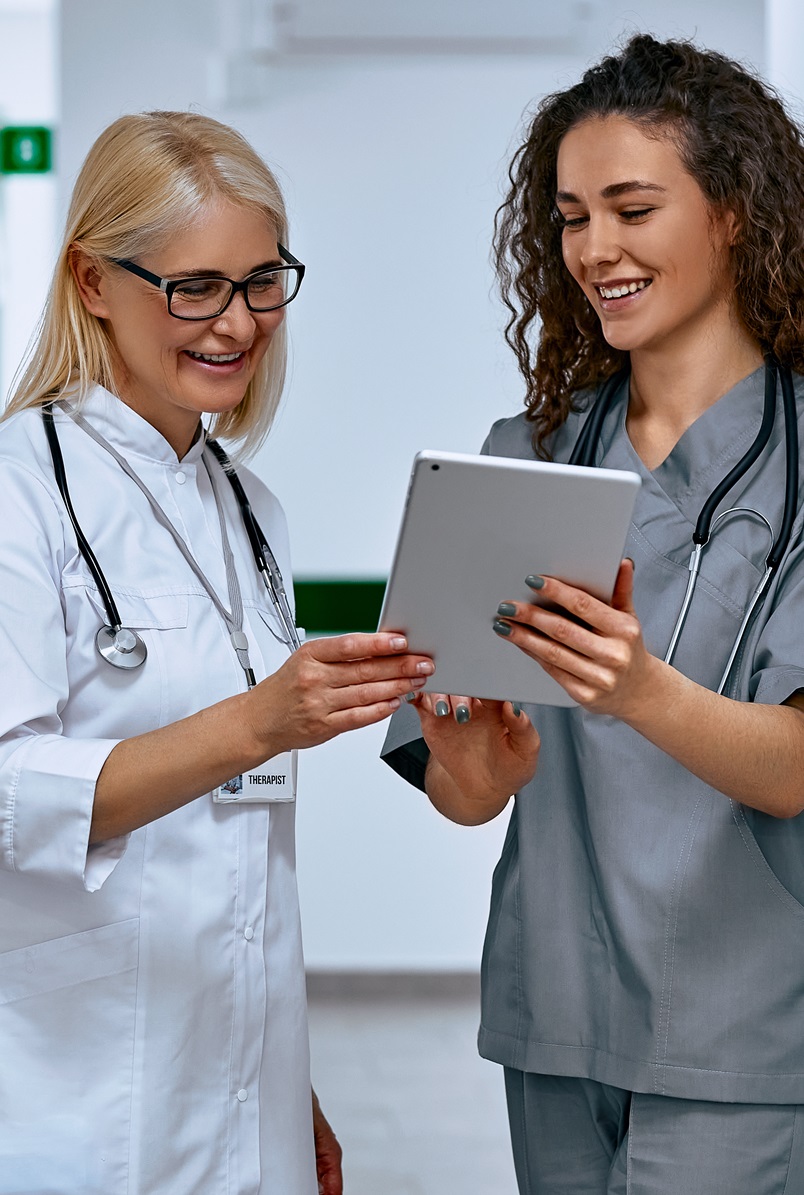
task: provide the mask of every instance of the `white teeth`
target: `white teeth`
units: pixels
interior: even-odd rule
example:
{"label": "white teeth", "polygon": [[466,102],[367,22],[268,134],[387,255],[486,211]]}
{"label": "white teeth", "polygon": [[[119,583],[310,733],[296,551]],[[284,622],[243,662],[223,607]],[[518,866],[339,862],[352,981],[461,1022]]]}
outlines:
{"label": "white teeth", "polygon": [[639,290],[643,290],[649,283],[643,280],[638,282],[634,282],[617,287],[610,288],[601,286],[597,288],[602,298],[607,299],[615,299],[623,297],[630,293],[634,293]]}
{"label": "white teeth", "polygon": [[224,363],[236,360],[242,356],[242,353],[224,354],[220,354],[216,355],[193,352],[188,350],[188,355],[196,359],[217,363]]}

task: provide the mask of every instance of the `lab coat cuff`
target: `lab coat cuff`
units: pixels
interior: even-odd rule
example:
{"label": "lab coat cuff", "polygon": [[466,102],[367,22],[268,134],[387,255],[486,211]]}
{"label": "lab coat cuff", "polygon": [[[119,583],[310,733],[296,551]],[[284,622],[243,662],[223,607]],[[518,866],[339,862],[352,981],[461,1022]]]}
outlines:
{"label": "lab coat cuff", "polygon": [[125,852],[127,835],[89,846],[89,837],[97,778],[109,754],[120,740],[70,739],[63,736],[38,736],[22,748],[15,781],[6,797],[6,809],[0,820],[6,824],[0,835],[4,866],[13,871],[79,885],[89,892],[98,891]]}

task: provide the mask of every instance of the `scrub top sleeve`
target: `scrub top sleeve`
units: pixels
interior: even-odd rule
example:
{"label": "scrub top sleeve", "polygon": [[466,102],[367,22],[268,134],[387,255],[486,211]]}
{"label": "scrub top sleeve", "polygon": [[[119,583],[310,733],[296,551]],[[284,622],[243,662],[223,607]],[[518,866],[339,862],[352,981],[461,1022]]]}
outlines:
{"label": "scrub top sleeve", "polygon": [[409,783],[425,792],[424,778],[430,752],[421,734],[420,721],[414,709],[405,703],[392,717],[380,757],[399,775]]}
{"label": "scrub top sleeve", "polygon": [[481,455],[498,455],[493,448],[493,442],[496,431],[508,422],[506,418],[501,418],[494,423],[490,429],[481,447],[480,452]]}
{"label": "scrub top sleeve", "polygon": [[69,695],[66,638],[60,583],[65,547],[64,529],[53,498],[39,479],[25,469],[2,462],[2,511],[0,522],[0,557],[5,575],[14,579],[0,593],[0,676],[7,679],[0,692],[0,868],[50,879],[93,891],[102,885],[124,852],[127,839],[121,837],[90,848],[89,835],[97,776],[118,739],[84,739],[64,736],[60,713]]}
{"label": "scrub top sleeve", "polygon": [[799,543],[789,556],[772,599],[772,609],[760,629],[752,655],[753,665],[749,688],[749,699],[764,704],[780,704],[798,690],[804,688],[804,544]]}
{"label": "scrub top sleeve", "polygon": [[[499,419],[492,425],[481,449],[481,454],[515,459],[535,461],[539,459],[533,445],[533,426],[523,412],[517,415]],[[550,437],[550,459],[564,459],[563,453],[558,450],[557,437],[574,439],[576,428],[567,428],[568,421]]]}

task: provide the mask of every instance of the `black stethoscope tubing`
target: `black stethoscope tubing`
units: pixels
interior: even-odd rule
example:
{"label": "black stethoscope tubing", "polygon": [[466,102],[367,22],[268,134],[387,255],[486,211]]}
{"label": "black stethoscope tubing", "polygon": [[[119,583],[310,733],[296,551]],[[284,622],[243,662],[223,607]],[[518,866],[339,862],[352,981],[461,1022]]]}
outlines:
{"label": "black stethoscope tubing", "polygon": [[[55,479],[74,531],[79,549],[96,584],[109,621],[109,627],[102,627],[97,639],[99,652],[113,666],[131,668],[139,666],[147,656],[144,643],[136,633],[123,628],[118,608],[102,569],[77,519],[68,489],[65,466],[50,402],[42,406],[42,417],[53,463]],[[206,438],[205,444],[217,459],[232,486],[258,570],[268,590],[290,644],[295,649],[301,645],[277,561],[255,516],[235,469],[222,447],[214,439]],[[121,634],[132,637],[124,651],[117,647],[116,637]]]}
{"label": "black stethoscope tubing", "polygon": [[[766,558],[764,574],[750,602],[718,691],[722,691],[748,623],[771,578],[778,568],[789,545],[798,506],[799,470],[799,445],[795,393],[791,370],[769,355],[765,358],[765,379],[763,416],[758,433],[746,453],[713,490],[701,508],[692,537],[694,547],[689,566],[691,577],[681,614],[675,626],[666,658],[670,662],[690,603],[703,549],[711,537],[715,512],[726,496],[757,460],[769,441],[775,421],[778,384],[780,380],[785,428],[785,493],[783,514],[779,532]],[[569,459],[569,464],[593,467],[606,417],[621,387],[627,381],[630,371],[627,367],[618,371],[602,383]]]}
{"label": "black stethoscope tubing", "polygon": [[206,444],[220,464],[233,489],[256,564],[293,646],[296,650],[301,644],[283,582],[281,572],[264,534],[254,514],[247,496],[238,476],[226,453],[217,441],[207,437]]}
{"label": "black stethoscope tubing", "polygon": [[630,367],[625,367],[614,373],[599,386],[591,409],[579,434],[569,459],[568,464],[594,468],[596,454],[606,417],[621,386],[630,377]]}
{"label": "black stethoscope tubing", "polygon": [[53,462],[55,479],[73,527],[79,549],[93,577],[103,602],[111,628],[116,631],[122,628],[120,615],[110,588],[95,555],[78,522],[71,500],[67,483],[63,457],[53,418],[52,402],[42,407],[42,418]]}
{"label": "black stethoscope tubing", "polygon": [[[765,366],[765,384],[763,418],[758,434],[748,451],[712,492],[700,510],[693,536],[693,542],[702,545],[708,542],[714,513],[727,494],[755,462],[767,444],[774,426],[777,390],[777,375],[781,382],[782,398],[785,422],[786,468],[784,512],[779,534],[768,556],[768,564],[774,569],[778,566],[789,543],[798,503],[798,438],[794,388],[790,368],[781,365],[771,356],[767,356]],[[621,386],[630,375],[628,367],[615,373],[601,385],[593,407],[582,429],[569,460],[570,464],[593,467],[605,419]]]}

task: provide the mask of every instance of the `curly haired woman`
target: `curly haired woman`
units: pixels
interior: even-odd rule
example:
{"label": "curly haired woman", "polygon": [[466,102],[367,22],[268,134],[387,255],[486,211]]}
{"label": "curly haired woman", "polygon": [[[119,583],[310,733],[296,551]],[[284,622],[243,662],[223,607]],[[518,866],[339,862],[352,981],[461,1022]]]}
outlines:
{"label": "curly haired woman", "polygon": [[547,606],[503,599],[489,628],[550,673],[577,703],[573,708],[517,707],[445,694],[420,695],[394,717],[385,750],[389,761],[453,821],[475,825],[498,815],[516,793],[507,839],[495,876],[484,957],[481,1054],[504,1065],[517,1179],[522,1195],[787,1195],[804,1190],[804,525],[796,433],[804,396],[804,157],[799,130],[767,86],[721,55],[640,35],[540,105],[510,170],[511,187],[496,221],[496,262],[510,317],[507,333],[527,385],[527,412],[494,424],[484,450],[494,455],[590,463],[639,472],[642,485],[613,598],[608,605],[552,576],[527,578]]}

